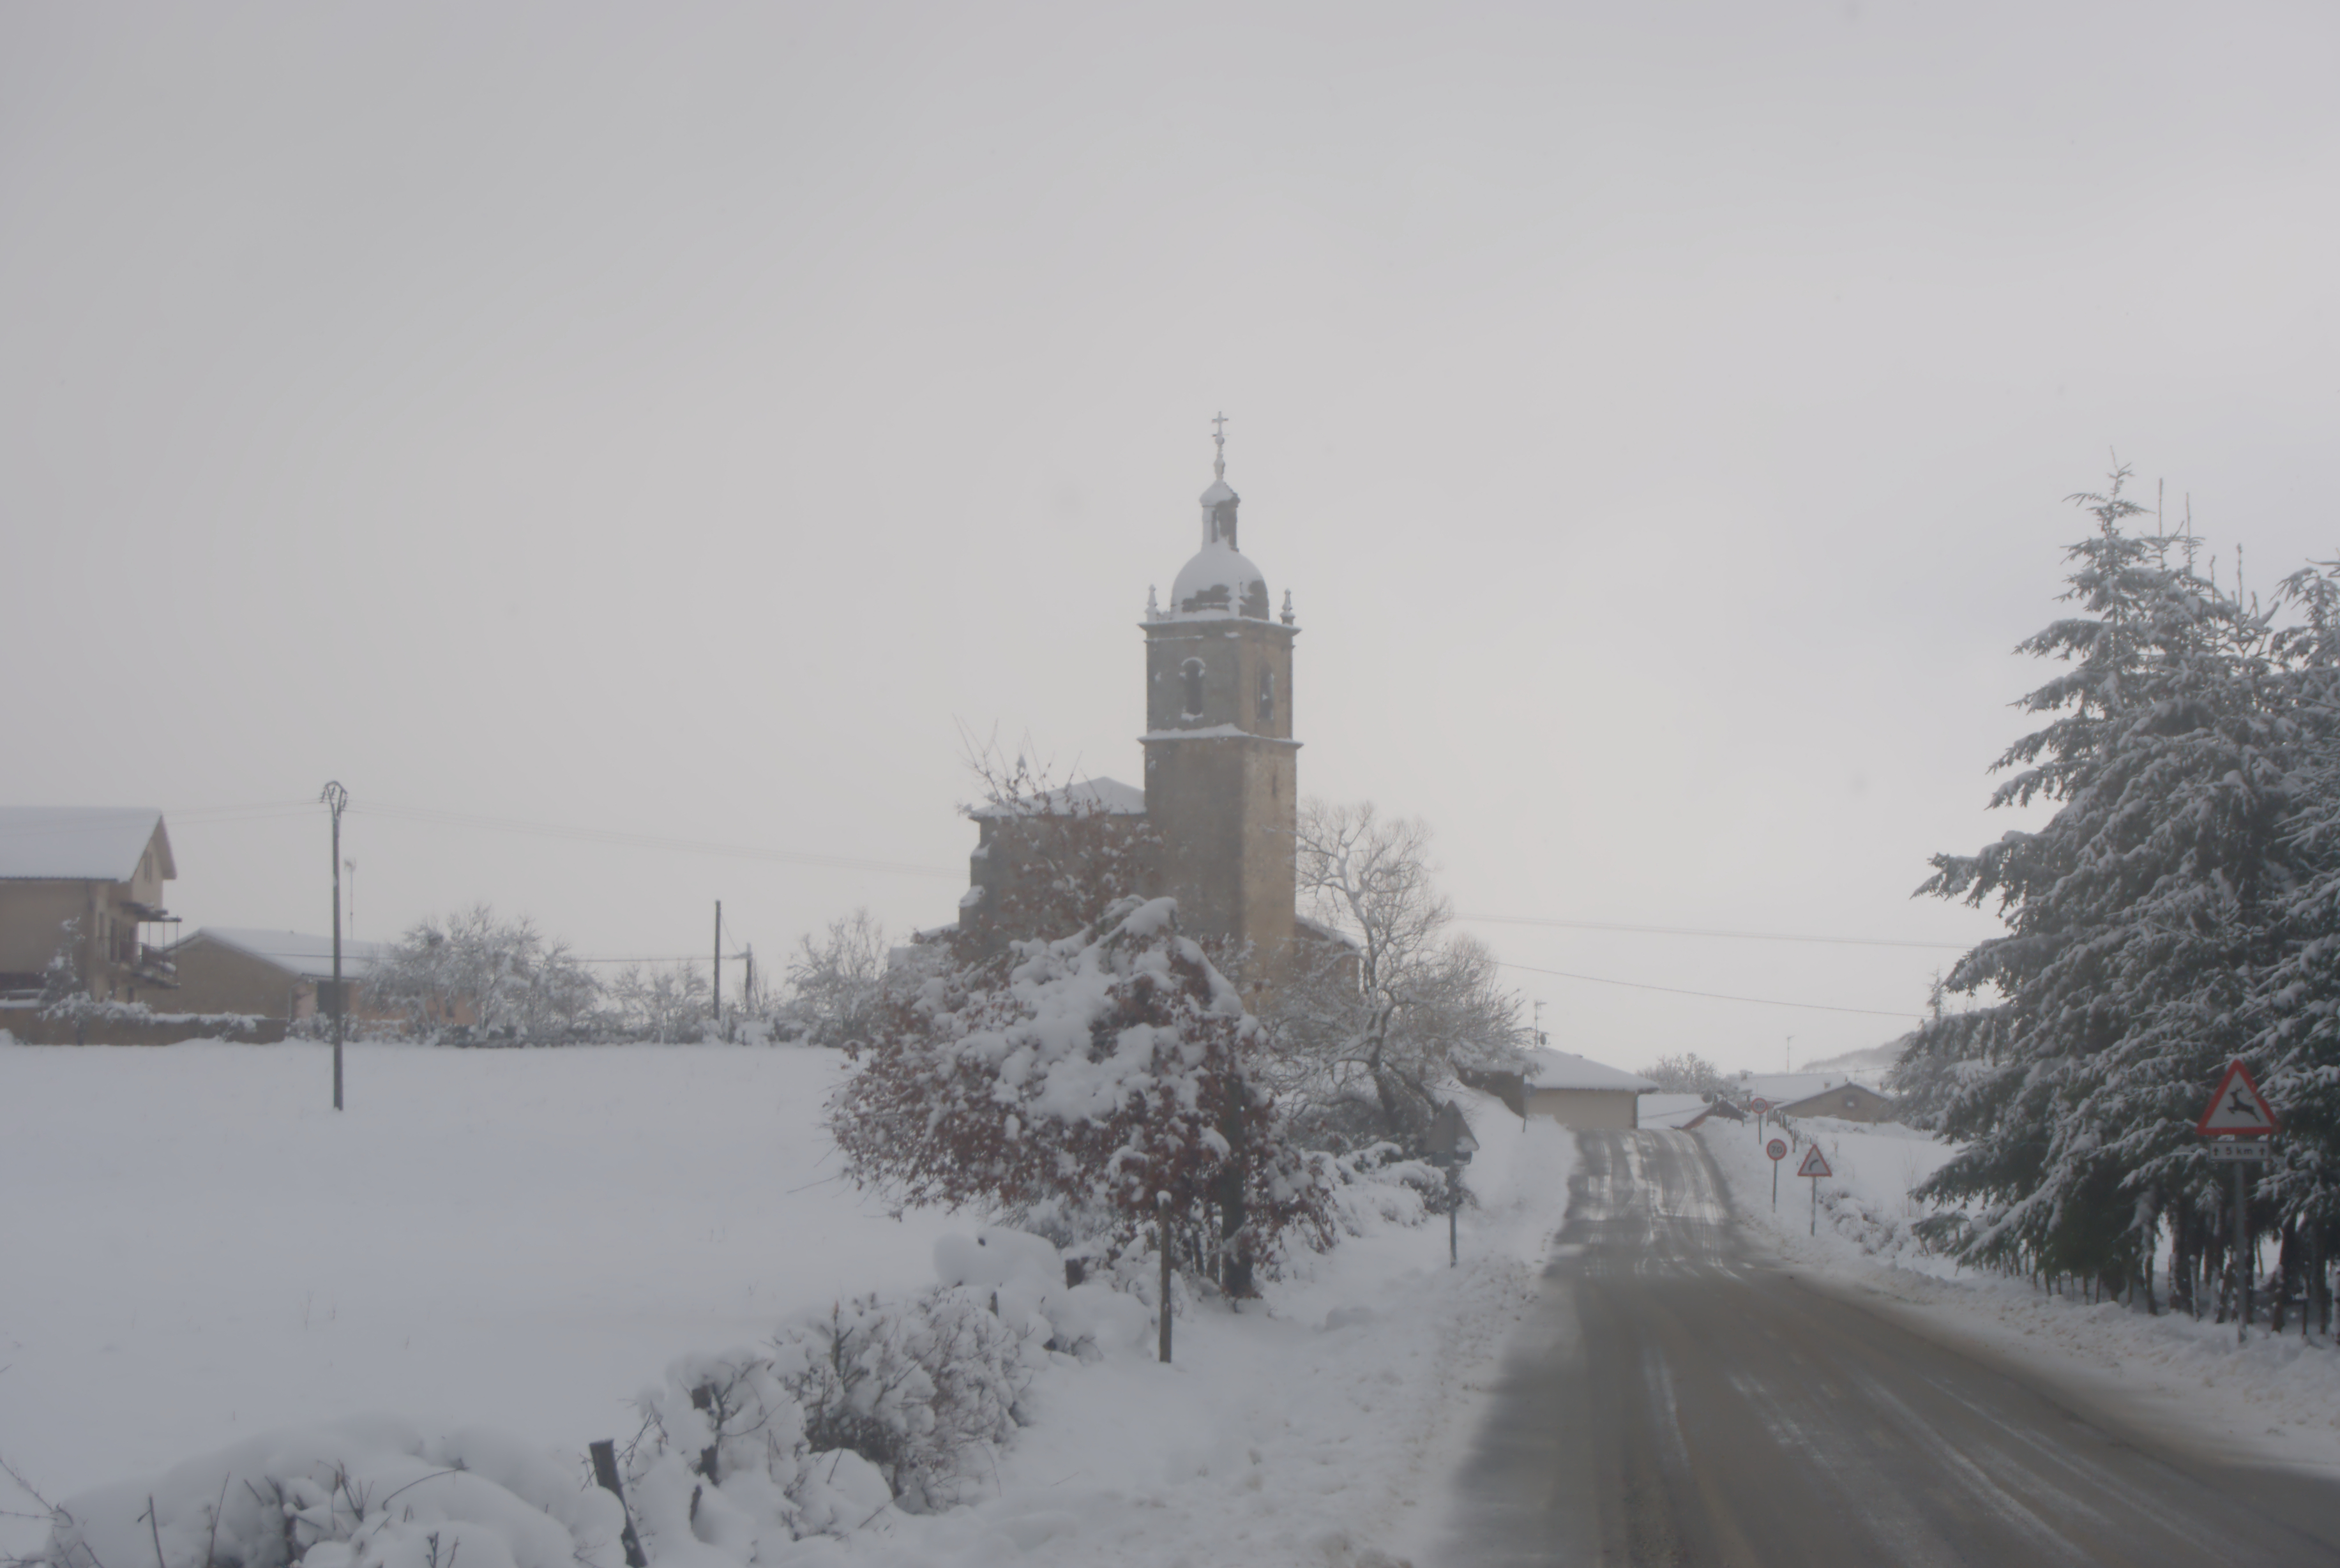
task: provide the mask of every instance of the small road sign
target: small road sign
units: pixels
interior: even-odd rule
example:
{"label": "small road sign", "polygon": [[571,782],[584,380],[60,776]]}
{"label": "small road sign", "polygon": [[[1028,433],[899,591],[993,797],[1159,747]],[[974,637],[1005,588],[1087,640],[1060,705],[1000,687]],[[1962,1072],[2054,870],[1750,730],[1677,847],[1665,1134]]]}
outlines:
{"label": "small road sign", "polygon": [[[2282,1126],[2240,1058],[2231,1060],[2197,1123],[2197,1131],[2213,1141],[2206,1146],[2209,1159],[2233,1165],[2235,1215],[2231,1235],[2243,1239],[2239,1254],[2246,1260],[2256,1255],[2256,1239],[2251,1236],[2246,1196],[2246,1165],[2265,1160],[2268,1145]],[[2236,1320],[2238,1345],[2246,1340],[2252,1314],[2252,1268],[2239,1269],[2240,1297]]]}
{"label": "small road sign", "polygon": [[2267,1136],[2280,1131],[2280,1124],[2240,1059],[2232,1060],[2197,1125],[2197,1131],[2208,1136],[2224,1134]]}
{"label": "small road sign", "polygon": [[1783,1139],[1775,1137],[1768,1141],[1765,1151],[1774,1166],[1774,1176],[1772,1196],[1773,1208],[1776,1213],[1778,1195],[1780,1165],[1789,1151],[1788,1143]]}
{"label": "small road sign", "polygon": [[1759,1116],[1767,1115],[1772,1107],[1771,1103],[1764,1097],[1756,1097],[1750,1101],[1750,1109]]}
{"label": "small road sign", "polygon": [[1785,1140],[1774,1137],[1766,1145],[1766,1152],[1770,1159],[1775,1162],[1783,1160],[1790,1150]]}
{"label": "small road sign", "polygon": [[[1817,1236],[1817,1206],[1818,1178],[1832,1176],[1832,1171],[1816,1141],[1808,1150],[1800,1166],[1798,1176],[1813,1178],[1811,1188],[1811,1213],[1810,1230],[1812,1235]],[[1775,1184],[1777,1168],[1775,1165]]]}

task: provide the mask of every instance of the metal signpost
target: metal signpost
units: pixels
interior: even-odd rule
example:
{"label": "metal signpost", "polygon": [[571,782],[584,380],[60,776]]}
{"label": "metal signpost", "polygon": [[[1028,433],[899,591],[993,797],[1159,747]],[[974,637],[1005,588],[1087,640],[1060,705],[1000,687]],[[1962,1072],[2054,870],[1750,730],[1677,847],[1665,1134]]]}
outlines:
{"label": "metal signpost", "polygon": [[1773,1176],[1772,1206],[1776,1213],[1779,1182],[1779,1165],[1790,1151],[1785,1139],[1775,1137],[1769,1141],[1765,1151],[1774,1166]]}
{"label": "metal signpost", "polygon": [[1437,1112],[1428,1136],[1430,1162],[1444,1168],[1447,1176],[1450,1226],[1450,1267],[1459,1266],[1459,1245],[1458,1216],[1461,1196],[1461,1166],[1470,1162],[1478,1146],[1458,1105],[1451,1099]]}
{"label": "metal signpost", "polygon": [[1816,1142],[1810,1147],[1799,1169],[1799,1176],[1812,1178],[1811,1194],[1811,1236],[1817,1236],[1817,1189],[1819,1178],[1831,1176],[1832,1171]]}
{"label": "metal signpost", "polygon": [[1763,1136],[1769,1112],[1772,1104],[1764,1097],[1757,1096],[1750,1099],[1749,1108],[1756,1116],[1758,1137]]}
{"label": "metal signpost", "polygon": [[2197,1124],[2197,1132],[2210,1141],[2206,1150],[2211,1160],[2233,1164],[2235,1208],[2233,1253],[2236,1277],[2237,1344],[2245,1343],[2252,1309],[2251,1295],[2256,1265],[2255,1249],[2248,1245],[2246,1166],[2268,1159],[2274,1136],[2281,1131],[2281,1125],[2240,1058],[2231,1061]]}

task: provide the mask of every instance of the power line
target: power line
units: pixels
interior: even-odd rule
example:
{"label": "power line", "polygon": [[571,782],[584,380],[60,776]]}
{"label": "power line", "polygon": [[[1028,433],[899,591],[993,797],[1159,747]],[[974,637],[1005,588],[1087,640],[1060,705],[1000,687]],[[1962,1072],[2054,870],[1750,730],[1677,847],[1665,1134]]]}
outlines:
{"label": "power line", "polygon": [[964,873],[927,866],[668,837],[614,829],[580,828],[424,808],[376,805],[352,806],[352,813],[430,825],[481,828],[576,841],[860,871],[957,879]]}
{"label": "power line", "polygon": [[1500,967],[1587,982],[1671,994],[1771,1007],[1912,1019],[1923,1017],[1916,1011],[1902,1012],[1760,998],[1635,982],[1498,961]]}
{"label": "power line", "polygon": [[1598,931],[1801,943],[1967,951],[1973,944],[1808,935],[1589,921],[1542,918],[1462,914],[1455,918],[1467,922],[1542,927]]}

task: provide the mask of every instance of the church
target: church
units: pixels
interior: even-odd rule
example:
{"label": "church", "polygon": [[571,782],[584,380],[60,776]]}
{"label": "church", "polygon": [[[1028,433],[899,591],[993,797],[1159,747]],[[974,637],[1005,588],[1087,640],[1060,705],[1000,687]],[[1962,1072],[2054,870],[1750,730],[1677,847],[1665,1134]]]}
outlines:
{"label": "church", "polygon": [[972,811],[980,833],[960,914],[961,930],[988,945],[1070,931],[1021,928],[1038,922],[1033,893],[1106,865],[1121,890],[1176,897],[1184,933],[1248,953],[1249,975],[1264,980],[1288,967],[1295,934],[1296,740],[1294,737],[1293,651],[1298,630],[1288,590],[1275,616],[1264,576],[1239,549],[1239,495],[1226,481],[1224,424],[1218,420],[1213,483],[1200,496],[1200,545],[1175,578],[1166,609],[1150,590],[1144,622],[1145,690],[1143,789],[1103,778],[1075,782],[1026,799],[997,801]]}

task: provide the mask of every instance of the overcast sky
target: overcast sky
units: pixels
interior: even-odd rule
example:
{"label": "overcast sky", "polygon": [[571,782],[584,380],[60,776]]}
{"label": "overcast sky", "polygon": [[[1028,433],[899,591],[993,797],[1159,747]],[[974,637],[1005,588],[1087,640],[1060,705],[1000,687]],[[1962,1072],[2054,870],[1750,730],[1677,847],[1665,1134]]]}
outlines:
{"label": "overcast sky", "polygon": [[[1969,849],[2015,824],[1983,809],[2017,697],[2043,676],[2010,649],[2055,613],[2061,557],[2114,448],[2258,584],[2335,547],[2340,25],[2329,6],[1798,5],[548,6],[454,5],[0,8],[0,664],[9,674],[0,802],[155,805],[169,815],[187,925],[327,926],[323,813],[294,805],[344,782],[360,937],[484,898],[603,958],[703,952],[716,898],[764,959],[857,904],[899,930],[952,919],[972,840],[963,733],[1029,740],[1061,770],[1140,779],[1143,604],[1194,550],[1212,413],[1225,409],[1246,552],[1295,603],[1303,789],[1428,820],[1455,905],[1470,915],[1963,945],[1994,922],[1910,896],[1936,850]],[[1891,1037],[1896,1017],[1701,999],[1537,972],[1911,1015],[1956,951],[1480,925],[1561,1046],[1626,1066],[1676,1049],[1766,1068]],[[620,834],[826,855],[893,871],[683,853]],[[554,839],[455,816],[592,829]]]}

